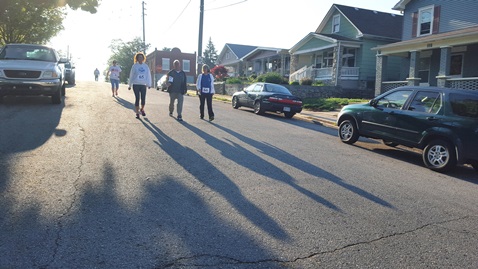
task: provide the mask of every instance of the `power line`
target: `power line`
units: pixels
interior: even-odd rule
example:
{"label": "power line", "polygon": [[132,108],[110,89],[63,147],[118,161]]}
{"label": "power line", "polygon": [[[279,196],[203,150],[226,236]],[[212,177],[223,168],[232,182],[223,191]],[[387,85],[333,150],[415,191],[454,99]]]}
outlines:
{"label": "power line", "polygon": [[170,30],[182,15],[187,8],[191,2],[193,0],[190,0],[185,7],[174,21],[169,27],[167,30],[168,31]]}
{"label": "power line", "polygon": [[244,0],[239,2],[238,2],[224,6],[215,8],[208,9],[205,11],[208,11],[220,9],[229,7],[235,5],[242,3],[247,1],[248,0]]}

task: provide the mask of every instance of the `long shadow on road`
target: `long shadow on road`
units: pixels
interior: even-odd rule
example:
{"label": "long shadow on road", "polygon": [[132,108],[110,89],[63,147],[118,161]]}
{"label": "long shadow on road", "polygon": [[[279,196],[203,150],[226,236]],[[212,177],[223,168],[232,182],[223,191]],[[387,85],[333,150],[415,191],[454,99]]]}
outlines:
{"label": "long shadow on road", "polygon": [[[295,183],[295,179],[278,167],[267,161],[236,143],[229,141],[229,143],[224,142],[189,124],[185,123],[184,126],[189,129],[194,133],[202,138],[210,145],[219,151],[220,151],[223,156],[243,167],[250,169],[254,172],[274,179],[285,183],[292,187],[301,193],[321,204],[333,210],[340,211],[340,209],[332,203]],[[213,124],[224,131],[228,129],[223,127],[219,127]],[[262,167],[267,167],[267,170],[263,169]],[[261,167],[256,166],[260,163]],[[232,131],[228,132],[232,134]]]}
{"label": "long shadow on road", "polygon": [[[242,135],[236,132],[219,125],[214,124],[215,127],[235,137],[261,151],[265,154],[282,162],[286,163],[315,177],[321,177],[348,190],[373,202],[386,207],[393,208],[391,204],[375,195],[367,191],[346,182],[342,179],[333,174],[322,169],[291,154],[276,147],[275,146],[257,141]],[[293,179],[290,179],[285,182],[292,185]],[[280,176],[278,179],[283,180]]]}
{"label": "long shadow on road", "polygon": [[[158,140],[157,144],[180,165],[198,180],[213,191],[220,195],[225,199],[238,211],[245,217],[253,223],[259,228],[271,236],[281,240],[289,240],[288,236],[280,226],[262,210],[249,201],[241,194],[241,190],[225,175],[212,164],[202,156],[193,150],[183,146],[163,133],[156,125],[145,119],[144,126],[150,130],[155,135]],[[195,160],[193,163],[188,160]]]}

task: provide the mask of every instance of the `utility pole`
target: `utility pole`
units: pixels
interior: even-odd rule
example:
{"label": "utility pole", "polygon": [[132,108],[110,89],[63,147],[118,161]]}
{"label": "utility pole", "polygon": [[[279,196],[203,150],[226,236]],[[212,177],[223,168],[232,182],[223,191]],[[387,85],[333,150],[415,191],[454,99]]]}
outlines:
{"label": "utility pole", "polygon": [[199,31],[198,45],[197,66],[197,71],[196,76],[198,76],[201,72],[201,67],[203,63],[202,58],[202,42],[203,30],[203,26],[204,6],[204,0],[201,0],[200,3],[200,12]]}
{"label": "utility pole", "polygon": [[146,49],[145,34],[145,3],[143,0],[142,5],[142,15],[143,31],[143,53],[147,54],[146,53]]}

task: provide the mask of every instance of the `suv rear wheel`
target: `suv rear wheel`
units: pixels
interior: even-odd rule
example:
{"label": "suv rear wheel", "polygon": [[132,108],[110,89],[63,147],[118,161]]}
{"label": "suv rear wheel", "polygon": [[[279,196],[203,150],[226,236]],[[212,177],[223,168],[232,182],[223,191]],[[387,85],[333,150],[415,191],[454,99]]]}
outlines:
{"label": "suv rear wheel", "polygon": [[423,161],[426,167],[432,170],[439,172],[446,172],[455,167],[457,162],[456,155],[453,145],[446,141],[438,139],[439,140],[434,140],[429,143],[425,148],[423,152]]}

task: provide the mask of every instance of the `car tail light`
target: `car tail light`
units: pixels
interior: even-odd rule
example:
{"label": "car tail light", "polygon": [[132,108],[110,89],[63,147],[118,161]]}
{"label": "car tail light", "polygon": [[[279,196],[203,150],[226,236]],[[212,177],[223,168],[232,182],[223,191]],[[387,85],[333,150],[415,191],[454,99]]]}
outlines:
{"label": "car tail light", "polygon": [[302,105],[302,101],[301,100],[297,100],[284,98],[272,96],[267,99],[271,102],[284,104],[295,105]]}

